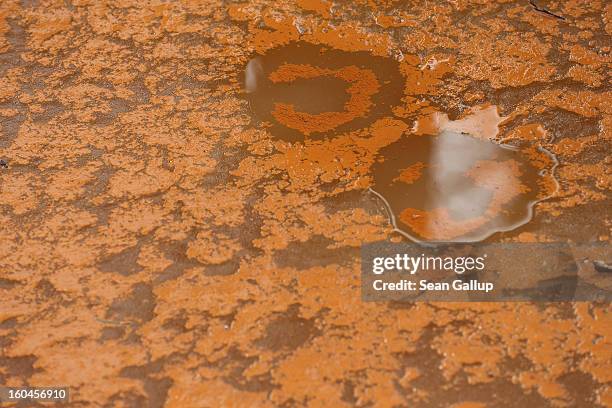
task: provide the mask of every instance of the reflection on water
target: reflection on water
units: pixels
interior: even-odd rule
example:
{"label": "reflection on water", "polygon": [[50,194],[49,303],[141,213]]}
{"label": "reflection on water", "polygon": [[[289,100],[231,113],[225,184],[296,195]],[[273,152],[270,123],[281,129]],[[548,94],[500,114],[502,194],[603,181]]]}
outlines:
{"label": "reflection on water", "polygon": [[249,61],[246,68],[245,73],[245,91],[248,93],[252,93],[256,91],[262,75],[263,75],[263,68],[260,56]]}
{"label": "reflection on water", "polygon": [[416,122],[413,130],[415,134],[422,135],[436,135],[441,132],[445,131],[469,134],[474,137],[485,140],[491,140],[497,135],[499,126],[506,118],[500,116],[495,106],[489,105],[490,106],[477,107],[472,109],[469,114],[462,118],[455,120],[450,120],[447,114],[439,112],[435,112],[428,116],[421,118]]}
{"label": "reflection on water", "polygon": [[498,124],[502,119],[493,107],[475,111],[473,115],[457,121],[451,121],[444,115],[438,113],[417,123],[413,134],[383,149],[380,153],[380,160],[373,168],[374,184],[372,188],[386,203],[395,227],[406,236],[419,241],[456,241],[465,242],[482,240],[493,233],[513,229],[530,220],[533,204],[550,194],[551,178],[542,172],[543,168],[551,169],[554,165],[554,158],[546,152],[534,148],[527,154],[509,146],[499,145],[488,140],[496,135]]}

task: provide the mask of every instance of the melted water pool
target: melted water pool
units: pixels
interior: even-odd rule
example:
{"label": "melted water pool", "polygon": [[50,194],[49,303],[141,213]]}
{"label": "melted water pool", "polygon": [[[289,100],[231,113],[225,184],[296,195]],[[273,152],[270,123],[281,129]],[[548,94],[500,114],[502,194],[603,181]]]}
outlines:
{"label": "melted water pool", "polygon": [[497,135],[498,125],[503,119],[497,113],[494,106],[474,112],[461,120],[450,121],[446,115],[438,113],[417,122],[412,134],[382,149],[378,163],[371,169],[374,180],[372,189],[385,203],[394,227],[405,236],[418,241],[470,242],[482,240],[496,232],[511,230],[529,221],[532,216],[532,208],[535,203],[549,196],[556,186],[552,174],[556,161],[550,153],[536,148],[521,149],[496,143],[490,140]]}
{"label": "melted water pool", "polygon": [[[420,241],[479,241],[496,232],[511,230],[529,221],[534,203],[541,199],[545,187],[541,167],[535,165],[517,149],[478,139],[470,135],[449,131],[445,131],[435,136],[413,136],[405,138],[381,150],[382,161],[373,167],[374,184],[371,188],[385,200],[395,227],[412,239]],[[550,166],[552,159],[542,151],[542,157]]]}
{"label": "melted water pool", "polygon": [[249,62],[245,71],[245,89],[249,98],[251,109],[257,119],[271,125],[271,132],[277,138],[290,141],[329,137],[341,133],[366,127],[377,118],[391,115],[391,109],[398,104],[402,96],[404,79],[400,73],[396,61],[388,58],[377,57],[365,52],[347,52],[305,43],[295,43],[271,50],[264,55],[256,56]]}

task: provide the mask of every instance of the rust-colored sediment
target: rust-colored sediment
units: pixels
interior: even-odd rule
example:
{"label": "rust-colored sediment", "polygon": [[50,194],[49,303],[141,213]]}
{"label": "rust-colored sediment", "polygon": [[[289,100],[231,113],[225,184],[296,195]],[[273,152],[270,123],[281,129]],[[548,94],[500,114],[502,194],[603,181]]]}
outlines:
{"label": "rust-colored sediment", "polygon": [[[551,168],[549,151],[560,161],[553,178],[544,175],[537,191],[555,190],[554,196],[535,205],[534,219],[518,228],[490,236],[489,241],[608,241],[610,236],[610,140],[612,136],[612,99],[609,74],[612,7],[604,2],[350,2],[305,1],[283,3],[254,0],[245,3],[56,1],[24,2],[5,0],[0,3],[0,158],[7,163],[0,167],[0,385],[70,386],[71,406],[180,407],[254,406],[497,407],[612,407],[612,325],[609,305],[593,303],[430,303],[406,304],[362,303],[359,288],[359,245],[382,239],[405,239],[393,231],[377,198],[367,192],[384,148],[411,137],[426,138],[432,134],[414,135],[417,124],[435,116],[439,123],[461,123],[453,132],[463,132],[469,114],[496,109],[497,140],[514,145],[539,169]],[[287,115],[257,120],[243,86],[243,72],[250,59],[300,42],[336,53],[359,54],[360,64],[334,68],[309,64],[337,76],[354,66],[374,73],[392,67],[367,106],[368,90],[376,89],[366,75],[345,87],[363,83],[344,99],[360,98],[347,123],[317,135],[307,126],[302,137],[282,138],[280,120],[305,119]],[[471,136],[489,144],[490,124]]]}
{"label": "rust-colored sediment", "polygon": [[406,168],[401,170],[399,174],[393,181],[397,181],[408,184],[412,184],[422,176],[422,171],[425,166],[423,162],[419,161],[411,165]]}

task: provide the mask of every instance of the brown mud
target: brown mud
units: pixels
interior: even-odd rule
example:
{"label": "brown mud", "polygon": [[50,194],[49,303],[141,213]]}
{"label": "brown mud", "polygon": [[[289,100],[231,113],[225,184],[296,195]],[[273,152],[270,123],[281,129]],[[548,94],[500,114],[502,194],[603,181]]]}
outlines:
{"label": "brown mud", "polygon": [[[367,241],[407,239],[393,229],[381,200],[367,191],[380,181],[377,170],[387,168],[400,187],[435,181],[431,158],[415,157],[394,165],[399,147],[413,139],[425,150],[435,150],[447,136],[487,153],[460,169],[482,194],[502,184],[504,196],[484,201],[469,216],[518,204],[508,220],[491,211],[504,227],[469,226],[465,235],[496,230],[487,242],[608,242],[610,237],[612,102],[609,67],[612,7],[604,1],[522,2],[410,2],[388,1],[206,2],[4,0],[0,4],[0,165],[0,385],[70,386],[71,407],[305,406],[612,407],[612,359],[610,305],[595,303],[365,303],[360,300],[359,246]],[[245,71],[255,57],[252,72],[272,75],[263,90],[246,80]],[[520,215],[533,200],[531,221],[518,226]],[[487,178],[493,172],[514,175],[500,180]],[[308,58],[299,61],[295,47],[303,47]],[[470,120],[485,111],[487,121]]]}

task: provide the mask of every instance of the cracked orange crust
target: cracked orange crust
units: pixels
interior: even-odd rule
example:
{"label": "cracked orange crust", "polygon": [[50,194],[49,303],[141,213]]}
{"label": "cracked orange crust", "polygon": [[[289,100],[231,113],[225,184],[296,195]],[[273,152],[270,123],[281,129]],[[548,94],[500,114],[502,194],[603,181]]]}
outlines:
{"label": "cracked orange crust", "polygon": [[[533,222],[499,240],[609,240],[610,165],[607,155],[612,126],[608,65],[610,48],[599,40],[612,33],[612,6],[603,2],[563,2],[552,6],[565,22],[535,13],[527,3],[490,2],[414,3],[360,1],[347,11],[315,5],[256,1],[230,4],[79,1],[33,3],[4,0],[0,5],[0,55],[6,63],[0,79],[0,155],[10,166],[0,169],[0,382],[4,385],[68,385],[74,406],[142,406],[148,403],[168,406],[319,405],[431,406],[454,403],[456,407],[509,406],[519,400],[526,406],[612,406],[610,328],[610,306],[593,303],[559,304],[365,304],[360,301],[358,255],[350,251],[361,243],[392,237],[384,217],[354,195],[340,206],[329,198],[368,187],[368,171],[379,149],[397,140],[417,118],[439,110],[459,118],[468,95],[470,106],[492,102],[513,118],[502,126],[501,138],[509,134],[518,142],[544,134],[520,129],[528,125],[553,135],[541,144],[559,157],[559,191],[554,199],[538,204]],[[238,77],[251,54],[299,39],[349,51],[366,51],[399,59],[407,78],[404,101],[390,117],[335,140],[289,144],[275,140],[264,126],[253,129]],[[281,317],[294,342],[271,343],[269,330]],[[229,274],[213,262],[240,253]],[[210,235],[225,249],[219,257],[207,250]],[[326,254],[327,264],[308,263]],[[432,56],[445,63],[426,65]],[[293,24],[299,18],[302,35]]]}

